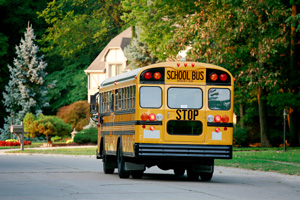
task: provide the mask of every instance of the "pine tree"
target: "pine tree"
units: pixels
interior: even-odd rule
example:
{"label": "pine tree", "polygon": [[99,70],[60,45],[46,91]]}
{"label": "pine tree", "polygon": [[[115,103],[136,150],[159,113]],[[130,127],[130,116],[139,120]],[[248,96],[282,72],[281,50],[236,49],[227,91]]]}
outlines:
{"label": "pine tree", "polygon": [[42,111],[43,108],[49,106],[48,100],[46,98],[47,91],[47,87],[44,82],[44,79],[46,75],[45,70],[47,64],[43,60],[43,56],[39,57],[37,55],[39,48],[34,42],[35,38],[34,31],[31,25],[28,24],[28,28],[24,34],[24,40],[22,37],[20,44],[16,48],[16,52],[17,56],[13,62],[13,66],[8,65],[9,70],[10,74],[10,80],[3,93],[3,103],[6,108],[6,112],[10,114],[5,119],[5,123],[3,129],[0,129],[0,139],[4,139],[8,137],[10,132],[11,114],[13,115],[13,123],[18,124],[22,121],[26,113],[30,112],[39,115]]}
{"label": "pine tree", "polygon": [[152,53],[148,47],[149,46],[145,43],[141,42],[140,37],[140,33],[139,29],[135,28],[136,34],[135,38],[134,36],[130,43],[124,50],[124,54],[128,60],[130,69],[133,69],[143,67],[157,62],[158,60],[154,55],[153,57]]}

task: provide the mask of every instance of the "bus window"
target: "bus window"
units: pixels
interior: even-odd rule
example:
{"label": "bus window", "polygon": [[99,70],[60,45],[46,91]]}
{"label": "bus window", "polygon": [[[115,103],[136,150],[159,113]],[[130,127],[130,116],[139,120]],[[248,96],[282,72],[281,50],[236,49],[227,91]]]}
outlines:
{"label": "bus window", "polygon": [[143,108],[160,108],[162,105],[162,89],[159,87],[155,86],[155,87],[148,86],[144,86],[140,88],[140,106]]}
{"label": "bus window", "polygon": [[208,93],[208,105],[211,110],[229,110],[231,106],[230,103],[230,90],[225,88],[224,89],[220,88],[211,88]]}
{"label": "bus window", "polygon": [[169,88],[168,91],[168,107],[171,108],[178,108],[198,109],[202,108],[203,102],[202,97],[203,99],[203,93],[201,89],[199,88]]}
{"label": "bus window", "polygon": [[169,120],[167,124],[167,130],[168,134],[173,135],[198,135],[202,134],[202,122],[200,121],[187,121]]}

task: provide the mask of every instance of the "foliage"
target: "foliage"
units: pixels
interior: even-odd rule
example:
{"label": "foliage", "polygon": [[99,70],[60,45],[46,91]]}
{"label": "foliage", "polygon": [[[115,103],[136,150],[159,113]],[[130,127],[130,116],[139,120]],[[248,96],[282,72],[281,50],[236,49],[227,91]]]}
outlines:
{"label": "foliage", "polygon": [[[42,113],[42,108],[49,106],[46,96],[47,92],[47,87],[45,84],[44,79],[46,75],[45,70],[47,63],[43,62],[43,57],[38,57],[39,48],[34,42],[35,38],[34,31],[28,23],[28,27],[24,35],[25,37],[21,39],[21,43],[16,48],[17,58],[14,59],[14,65],[13,67],[9,65],[8,66],[10,73],[10,79],[7,86],[5,86],[5,92],[3,92],[3,103],[6,108],[6,112],[13,114],[13,119],[14,123],[20,123],[24,117],[27,112],[32,112],[36,114]],[[10,125],[10,116],[6,116],[6,123],[3,129],[0,130],[3,134],[9,134],[8,126]]]}
{"label": "foliage", "polygon": [[[5,87],[8,83],[10,75],[9,70],[7,67],[7,64],[13,65],[13,59],[16,55],[15,54],[15,46],[20,43],[20,38],[24,35],[24,31],[26,31],[26,26],[29,21],[33,24],[34,27],[39,27],[35,31],[38,39],[46,28],[44,23],[38,18],[36,12],[45,8],[48,0],[25,0],[15,0],[11,1],[7,0],[1,0],[0,3],[1,23],[0,30],[0,75],[1,73],[0,82],[0,96],[5,89]],[[5,107],[0,100],[0,127],[3,128],[4,119],[9,113],[5,112]]]}
{"label": "foliage", "polygon": [[98,129],[94,127],[90,127],[92,128],[84,129],[76,134],[74,138],[74,142],[82,144],[93,143],[93,144],[97,144],[98,136]]}
{"label": "foliage", "polygon": [[[296,50],[294,59],[290,52],[294,52],[291,34],[291,28],[299,26],[298,16],[291,16],[291,4],[299,4],[298,0],[289,2],[277,0],[231,0],[221,1],[217,0],[193,1],[178,1],[156,0],[151,1],[125,0],[121,3],[128,13],[124,14],[123,20],[141,29],[140,40],[148,45],[153,54],[161,60],[175,60],[179,51],[190,48],[187,59],[220,65],[230,70],[237,80],[235,95],[236,105],[242,105],[253,110],[253,106],[257,106],[252,102],[259,104],[259,116],[265,119],[263,110],[267,110],[265,102],[274,110],[281,111],[285,108],[290,107],[298,113],[300,109],[299,88],[300,83],[299,74],[300,55]],[[295,36],[294,45],[300,42],[300,31],[293,35]],[[265,126],[264,130],[268,130]]]}
{"label": "foliage", "polygon": [[136,28],[136,37],[133,37],[130,43],[124,50],[124,54],[125,56],[128,60],[130,69],[133,69],[143,67],[154,63],[157,62],[157,58],[153,56],[151,51],[148,48],[147,44],[140,41],[138,28],[137,30]]}
{"label": "foliage", "polygon": [[247,129],[243,128],[242,128],[238,125],[237,124],[234,128],[233,133],[233,141],[235,145],[244,147],[247,146],[248,146]]}
{"label": "foliage", "polygon": [[33,120],[32,119],[32,114],[28,113],[25,117],[24,125],[24,129],[27,130],[28,134],[32,137],[39,136],[43,134],[47,136],[47,142],[50,143],[52,135],[53,136],[62,136],[67,135],[71,133],[71,126],[66,123],[63,122],[63,120],[55,116],[46,116],[42,114],[37,117]]}
{"label": "foliage", "polygon": [[72,127],[73,130],[74,128],[78,131],[82,130],[84,126],[88,125],[90,117],[89,105],[87,101],[78,101],[71,104],[72,105],[65,106],[59,109],[57,115],[60,118],[64,120],[64,122],[70,124]]}
{"label": "foliage", "polygon": [[46,112],[55,113],[60,106],[69,105],[74,102],[87,99],[87,78],[83,71],[86,68],[113,37],[127,27],[123,27],[123,22],[120,18],[122,11],[122,6],[119,5],[119,0],[56,0],[52,0],[42,12],[39,12],[39,18],[45,20],[48,26],[47,30],[40,41],[43,46],[42,50],[46,53],[46,60],[49,62],[47,82],[51,82],[56,81],[56,87],[47,94],[50,99],[50,108]]}
{"label": "foliage", "polygon": [[62,137],[56,136],[55,137],[51,137],[51,142],[56,142],[62,139],[60,138]]}

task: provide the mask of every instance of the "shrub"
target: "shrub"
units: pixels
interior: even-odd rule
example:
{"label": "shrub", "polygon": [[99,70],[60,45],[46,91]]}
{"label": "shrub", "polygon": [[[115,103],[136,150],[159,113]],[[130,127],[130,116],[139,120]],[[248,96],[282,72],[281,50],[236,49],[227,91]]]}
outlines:
{"label": "shrub", "polygon": [[74,138],[74,142],[82,144],[90,143],[97,144],[98,136],[98,129],[94,127],[90,127],[92,128],[84,129],[76,134]]}
{"label": "shrub", "polygon": [[245,128],[241,128],[240,126],[236,125],[233,130],[233,140],[235,145],[240,146],[244,146],[242,147],[248,146],[248,142],[247,129]]}
{"label": "shrub", "polygon": [[88,125],[89,123],[90,116],[89,105],[87,101],[78,101],[71,104],[63,107],[58,110],[57,116],[62,119],[63,119],[64,122],[70,124],[72,127],[72,129],[76,128],[77,132],[78,131],[82,130],[84,126]]}
{"label": "shrub", "polygon": [[25,118],[29,120],[24,120],[24,129],[28,131],[28,134],[32,137],[39,136],[44,134],[47,138],[47,141],[49,144],[51,140],[50,140],[52,136],[60,136],[69,135],[71,132],[71,126],[68,124],[63,122],[63,120],[58,117],[54,116],[46,116],[42,114],[36,118],[28,117],[26,118],[27,115],[32,115],[31,113],[27,113],[25,117]]}
{"label": "shrub", "polygon": [[57,141],[62,139],[60,138],[62,137],[56,136],[51,138],[51,142],[57,142]]}

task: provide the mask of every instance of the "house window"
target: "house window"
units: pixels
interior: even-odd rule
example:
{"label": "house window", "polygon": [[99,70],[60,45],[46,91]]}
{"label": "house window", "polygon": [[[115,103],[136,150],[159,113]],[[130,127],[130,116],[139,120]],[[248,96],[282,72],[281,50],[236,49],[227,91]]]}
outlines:
{"label": "house window", "polygon": [[122,72],[122,65],[120,64],[110,64],[109,67],[109,77],[115,76],[121,74]]}

